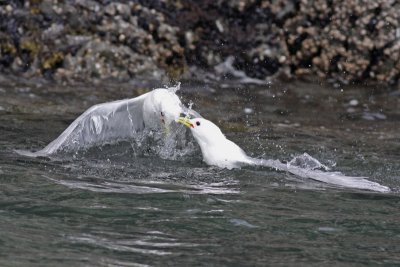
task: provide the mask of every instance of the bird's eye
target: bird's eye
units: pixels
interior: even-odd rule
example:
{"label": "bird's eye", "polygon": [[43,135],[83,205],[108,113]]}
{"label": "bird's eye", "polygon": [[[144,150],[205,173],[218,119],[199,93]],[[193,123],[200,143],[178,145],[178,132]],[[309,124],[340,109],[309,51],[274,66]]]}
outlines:
{"label": "bird's eye", "polygon": [[196,125],[199,126],[200,126],[200,121],[196,121]]}
{"label": "bird's eye", "polygon": [[164,116],[165,115],[164,112],[161,111],[161,116]]}

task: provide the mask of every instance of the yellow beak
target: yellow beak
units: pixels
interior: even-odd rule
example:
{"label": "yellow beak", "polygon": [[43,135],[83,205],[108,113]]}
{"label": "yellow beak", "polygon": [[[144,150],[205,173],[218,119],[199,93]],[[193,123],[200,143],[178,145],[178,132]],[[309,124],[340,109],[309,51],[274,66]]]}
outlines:
{"label": "yellow beak", "polygon": [[180,117],[177,119],[177,123],[178,122],[184,125],[189,128],[194,128],[194,126],[191,122],[189,118],[185,117]]}

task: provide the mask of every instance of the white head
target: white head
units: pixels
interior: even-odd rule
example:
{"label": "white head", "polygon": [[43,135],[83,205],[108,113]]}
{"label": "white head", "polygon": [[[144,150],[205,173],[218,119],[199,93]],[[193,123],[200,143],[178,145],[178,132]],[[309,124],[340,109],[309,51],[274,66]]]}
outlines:
{"label": "white head", "polygon": [[161,118],[161,122],[168,126],[173,121],[175,122],[179,117],[183,110],[183,106],[180,100],[176,94],[169,92],[167,97],[162,97],[162,98],[159,104],[159,109]]}
{"label": "white head", "polygon": [[240,163],[248,162],[248,157],[242,149],[233,142],[227,139],[218,127],[210,121],[203,118],[196,118],[190,119],[186,117],[180,117],[177,121],[183,124],[189,128],[200,147],[203,155],[203,159],[207,164],[229,169],[233,168],[240,167]]}
{"label": "white head", "polygon": [[179,117],[183,110],[183,106],[178,96],[173,92],[166,89],[154,89],[146,99],[144,103],[143,109],[143,115],[145,122],[148,126],[157,127],[164,125],[169,126],[172,121],[176,121]]}
{"label": "white head", "polygon": [[192,119],[181,117],[177,121],[188,127],[191,131],[194,137],[201,147],[203,144],[207,146],[211,146],[225,140],[226,138],[217,125],[206,119],[202,118],[194,118]]}

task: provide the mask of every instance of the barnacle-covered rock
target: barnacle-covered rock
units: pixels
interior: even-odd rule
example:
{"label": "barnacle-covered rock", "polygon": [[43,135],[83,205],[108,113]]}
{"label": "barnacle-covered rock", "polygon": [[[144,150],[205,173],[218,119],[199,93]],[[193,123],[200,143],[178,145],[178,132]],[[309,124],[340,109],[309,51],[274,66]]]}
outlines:
{"label": "barnacle-covered rock", "polygon": [[17,73],[25,76],[42,75],[49,78],[62,79],[121,78],[126,79],[144,75],[156,76],[165,75],[172,79],[178,79],[182,74],[189,75],[191,69],[213,71],[214,67],[233,57],[231,67],[254,81],[266,80],[283,73],[287,76],[302,77],[311,76],[343,83],[375,81],[384,84],[398,84],[400,75],[400,2],[396,0],[352,0],[348,1],[330,0],[268,0],[174,1],[170,0],[150,1],[38,0],[12,1],[0,2],[0,71]]}
{"label": "barnacle-covered rock", "polygon": [[[280,38],[286,38],[289,49],[289,62],[298,75],[315,73],[322,77],[332,77],[344,83],[355,82],[370,80],[386,83],[397,83],[400,70],[395,66],[399,59],[397,51],[400,36],[396,36],[399,32],[400,2],[392,0],[385,0],[369,1],[365,0],[350,1],[302,0],[299,4],[299,11],[291,18],[285,21],[284,26],[286,30]],[[303,68],[308,68],[309,72],[298,72]]]}

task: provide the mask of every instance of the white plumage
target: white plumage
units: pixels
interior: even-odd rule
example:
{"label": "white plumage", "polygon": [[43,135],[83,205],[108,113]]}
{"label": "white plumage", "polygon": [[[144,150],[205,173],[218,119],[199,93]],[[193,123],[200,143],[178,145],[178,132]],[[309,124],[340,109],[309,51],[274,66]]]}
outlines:
{"label": "white plumage", "polygon": [[175,93],[177,87],[165,89],[157,89],[139,96],[135,98],[94,105],[77,118],[61,135],[41,150],[35,153],[36,156],[43,156],[52,154],[61,151],[72,151],[97,145],[100,145],[133,138],[145,129],[156,130],[161,130],[165,127],[168,128],[170,124],[178,118],[180,114],[188,111],[181,102],[179,98]]}

